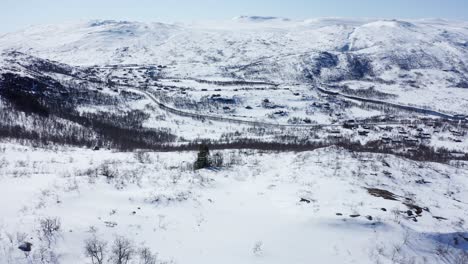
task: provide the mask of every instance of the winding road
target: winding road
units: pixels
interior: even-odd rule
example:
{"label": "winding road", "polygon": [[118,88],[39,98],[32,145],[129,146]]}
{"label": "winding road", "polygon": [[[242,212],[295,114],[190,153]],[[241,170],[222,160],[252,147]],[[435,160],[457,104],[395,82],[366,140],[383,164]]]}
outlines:
{"label": "winding road", "polygon": [[247,125],[254,126],[271,127],[282,128],[301,127],[308,128],[316,128],[333,127],[342,126],[342,124],[286,124],[270,123],[266,122],[245,120],[233,118],[223,117],[205,114],[194,113],[192,112],[184,111],[168,106],[160,101],[152,94],[146,91],[136,89],[132,88],[126,88],[126,90],[141,94],[145,96],[156,104],[160,108],[170,113],[180,116],[185,117],[189,117],[202,120],[209,120],[221,122],[234,123]]}
{"label": "winding road", "polygon": [[[143,95],[149,99],[154,103],[161,109],[173,114],[184,117],[188,117],[201,120],[207,120],[230,123],[240,124],[260,127],[283,128],[306,128],[315,129],[335,127],[340,127],[344,125],[344,123],[330,124],[285,124],[271,123],[259,121],[253,121],[233,118],[217,116],[212,115],[195,113],[187,111],[180,110],[167,105],[159,101],[156,96],[146,91],[133,88],[126,87],[126,90]],[[357,124],[374,125],[396,125],[401,124],[401,122],[395,121],[389,121],[374,123],[364,122],[356,120]]]}
{"label": "winding road", "polygon": [[[154,95],[147,91],[134,88],[127,85],[123,85],[124,89],[135,93],[143,95],[149,99],[161,109],[178,116],[194,118],[200,120],[207,120],[253,126],[261,127],[284,128],[303,128],[318,129],[322,128],[343,126],[345,122],[334,124],[284,124],[247,120],[229,117],[225,117],[191,112],[174,108],[163,103]],[[369,103],[377,104],[391,107],[407,111],[433,116],[450,120],[461,120],[454,115],[433,110],[426,109],[378,100],[349,95],[338,92],[328,90],[321,87],[321,85],[315,85],[314,87],[321,93],[333,96]],[[370,123],[356,120],[358,124],[375,125],[396,125],[403,123],[400,121],[386,121]]]}
{"label": "winding road", "polygon": [[345,94],[333,91],[330,91],[323,88],[317,86],[317,90],[323,93],[330,95],[342,97],[354,100],[370,103],[378,104],[392,107],[400,109],[419,113],[449,119],[456,119],[454,115],[438,111],[411,106],[388,102],[380,100],[366,98],[355,96]]}

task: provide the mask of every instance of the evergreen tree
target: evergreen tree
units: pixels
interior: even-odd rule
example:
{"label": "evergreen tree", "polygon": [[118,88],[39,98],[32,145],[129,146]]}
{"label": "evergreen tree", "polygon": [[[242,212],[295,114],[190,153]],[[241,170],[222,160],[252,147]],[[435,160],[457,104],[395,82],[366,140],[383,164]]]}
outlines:
{"label": "evergreen tree", "polygon": [[210,158],[209,149],[207,145],[201,145],[199,148],[199,153],[198,151],[197,159],[194,165],[195,170],[206,168],[210,167],[211,165]]}

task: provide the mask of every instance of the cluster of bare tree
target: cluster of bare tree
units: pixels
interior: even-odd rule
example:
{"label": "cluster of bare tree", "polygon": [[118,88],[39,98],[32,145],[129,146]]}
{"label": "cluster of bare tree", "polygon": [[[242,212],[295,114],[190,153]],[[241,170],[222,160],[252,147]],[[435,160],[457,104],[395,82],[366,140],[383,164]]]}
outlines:
{"label": "cluster of bare tree", "polygon": [[334,146],[342,148],[352,152],[363,152],[376,153],[391,154],[408,158],[413,160],[439,162],[446,162],[450,160],[468,160],[468,154],[453,156],[451,151],[445,148],[435,148],[431,146],[424,145],[412,146],[407,146],[403,144],[399,146],[390,147],[379,140],[371,141],[363,144],[358,141],[354,141],[348,138],[331,139],[316,141],[292,141],[289,143],[282,143],[278,141],[270,142],[266,142],[254,139],[246,138],[230,142],[225,142],[206,140],[200,143],[190,143],[185,145],[175,146],[163,146],[158,150],[167,151],[171,151],[198,150],[202,144],[212,150],[235,149],[252,149],[268,151],[279,151],[277,152],[290,151],[297,152],[310,151],[321,148]]}
{"label": "cluster of bare tree", "polygon": [[338,88],[340,92],[345,94],[350,95],[366,98],[381,99],[379,100],[393,99],[397,97],[397,95],[386,93],[376,90],[374,86],[372,86],[368,88],[356,89],[352,89],[347,86],[348,85],[345,85],[337,87]]}
{"label": "cluster of bare tree", "polygon": [[53,143],[89,147],[99,145],[126,150],[141,148],[150,148],[174,141],[176,137],[167,130],[143,129],[142,122],[147,119],[148,115],[141,111],[132,111],[119,114],[113,114],[108,112],[82,113],[76,110],[79,105],[106,105],[111,106],[123,102],[129,98],[135,99],[133,94],[126,94],[114,97],[87,89],[76,89],[73,82],[66,83],[66,85],[44,78],[33,79],[12,74],[4,74],[0,83],[0,99],[3,103],[0,115],[0,138],[13,138],[19,140],[27,140],[42,145],[47,145]]}
{"label": "cluster of bare tree", "polygon": [[[421,144],[416,147],[404,145],[390,148],[378,140],[364,144],[345,138],[335,139],[331,138],[312,140],[308,137],[300,137],[286,133],[275,134],[274,142],[266,142],[262,140],[243,138],[239,135],[228,135],[220,140],[210,140],[203,142],[190,142],[186,144],[175,146],[171,144],[177,138],[167,129],[152,129],[144,128],[142,124],[149,117],[146,113],[136,110],[117,114],[109,112],[82,113],[76,110],[77,106],[89,104],[115,105],[120,102],[137,99],[142,95],[136,95],[131,93],[121,94],[118,98],[88,89],[74,89],[75,83],[59,83],[48,77],[43,76],[34,79],[13,74],[4,74],[0,83],[0,100],[4,103],[0,105],[4,111],[0,111],[0,138],[12,138],[18,140],[27,140],[38,144],[47,145],[51,143],[72,145],[86,147],[99,146],[125,150],[146,149],[163,151],[198,150],[200,144],[206,144],[211,149],[254,149],[276,151],[307,151],[334,145],[342,147],[352,151],[367,152],[390,153],[418,160],[439,161],[446,161],[450,159],[468,159],[467,155],[459,155],[452,157],[450,151],[443,149],[437,149]],[[187,100],[178,102],[192,105],[197,103]],[[257,128],[256,133],[266,133],[265,129]]]}
{"label": "cluster of bare tree", "polygon": [[116,237],[109,251],[107,242],[99,239],[95,235],[93,237],[85,241],[84,252],[86,256],[90,259],[92,264],[102,264],[106,263],[119,264],[127,264],[131,261],[135,259],[139,259],[139,263],[144,264],[157,264],[157,255],[151,252],[149,248],[145,247],[137,249],[132,242],[128,239],[124,237],[120,236]]}

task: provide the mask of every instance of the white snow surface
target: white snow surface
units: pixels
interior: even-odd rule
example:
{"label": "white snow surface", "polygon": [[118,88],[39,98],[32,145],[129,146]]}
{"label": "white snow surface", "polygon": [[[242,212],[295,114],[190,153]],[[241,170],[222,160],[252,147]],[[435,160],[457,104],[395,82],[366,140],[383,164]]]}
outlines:
{"label": "white snow surface", "polygon": [[[193,171],[187,168],[196,156],[196,152],[164,153],[147,153],[144,160],[131,153],[121,153],[104,150],[96,151],[72,148],[39,149],[8,143],[2,143],[0,161],[0,191],[5,199],[1,199],[0,263],[36,263],[40,257],[40,248],[46,245],[37,232],[40,220],[49,217],[60,217],[61,231],[46,253],[52,251],[62,263],[91,263],[83,254],[84,240],[95,235],[111,244],[115,236],[124,236],[130,239],[136,247],[146,246],[158,254],[159,263],[251,263],[396,263],[407,263],[453,263],[468,245],[462,238],[467,236],[466,230],[468,187],[467,164],[460,163],[448,165],[416,162],[387,155],[365,154],[353,154],[343,150],[332,148],[300,153],[263,153],[256,151],[223,151],[225,160],[237,161],[232,166],[218,170]],[[19,233],[24,233],[27,241],[33,243],[33,250],[27,259],[17,248]],[[370,195],[365,188],[379,188],[397,194],[397,200],[388,200]],[[407,213],[409,207],[403,203],[414,204],[425,208],[415,223]],[[102,164],[107,164],[116,177],[107,180],[101,173]],[[459,239],[458,245],[453,243],[454,238]],[[310,203],[300,202],[301,197]]]}

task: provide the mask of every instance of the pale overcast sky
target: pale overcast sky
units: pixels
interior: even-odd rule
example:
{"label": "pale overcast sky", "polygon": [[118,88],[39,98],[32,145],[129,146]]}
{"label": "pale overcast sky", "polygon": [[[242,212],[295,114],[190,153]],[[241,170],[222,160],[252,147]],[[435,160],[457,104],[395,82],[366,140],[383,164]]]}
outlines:
{"label": "pale overcast sky", "polygon": [[285,1],[273,0],[235,0],[231,1],[223,0],[122,0],[0,0],[0,32],[7,32],[17,30],[30,25],[36,24],[59,23],[63,21],[71,21],[87,19],[107,19],[141,21],[184,22],[200,20],[227,19],[241,15],[279,16],[294,19],[300,19],[320,17],[351,17],[406,18],[442,18],[456,20],[468,20],[468,0],[329,0],[324,1],[314,0],[289,0]]}

